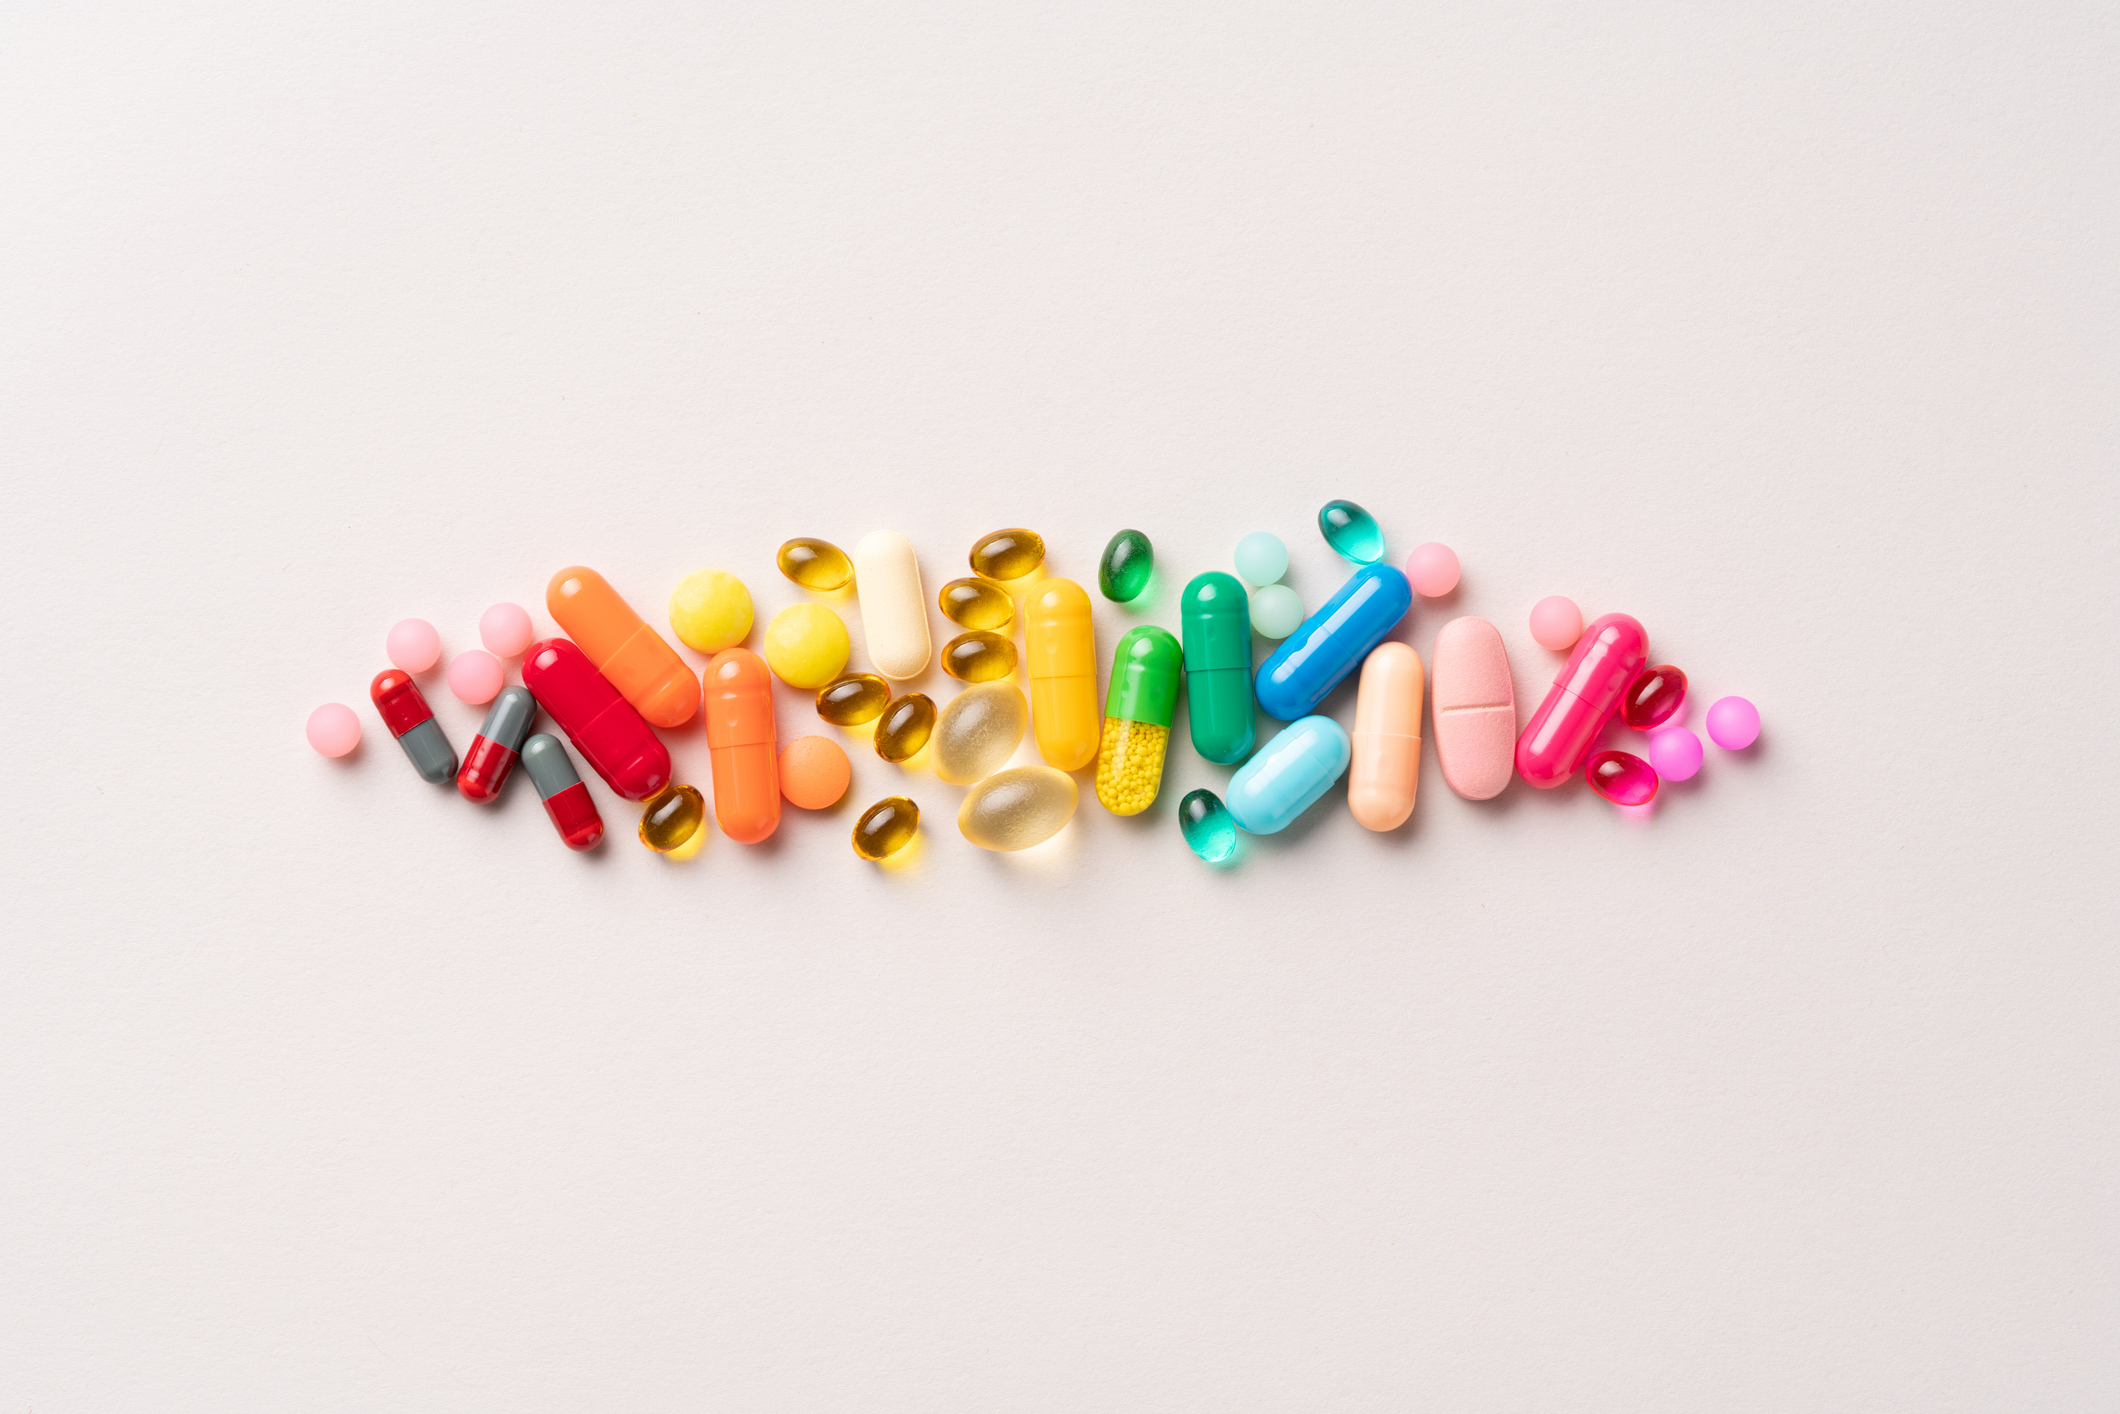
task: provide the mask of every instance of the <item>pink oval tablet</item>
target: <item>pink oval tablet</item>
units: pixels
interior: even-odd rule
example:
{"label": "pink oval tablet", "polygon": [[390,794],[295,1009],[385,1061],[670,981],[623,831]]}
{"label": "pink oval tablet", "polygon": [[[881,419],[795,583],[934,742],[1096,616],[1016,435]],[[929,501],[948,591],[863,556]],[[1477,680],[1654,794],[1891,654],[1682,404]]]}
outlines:
{"label": "pink oval tablet", "polygon": [[359,719],[350,707],[336,703],[327,703],[315,709],[306,723],[306,738],[312,748],[326,757],[338,758],[347,755],[359,744],[361,733]]}
{"label": "pink oval tablet", "polygon": [[448,684],[453,694],[469,705],[484,705],[498,695],[504,683],[503,669],[498,659],[483,650],[470,650],[452,659],[447,676]]}
{"label": "pink oval tablet", "polygon": [[1571,649],[1583,633],[1583,621],[1580,609],[1570,600],[1562,596],[1548,596],[1537,603],[1531,611],[1530,628],[1534,640],[1551,651],[1560,652]]}
{"label": "pink oval tablet", "polygon": [[482,616],[479,623],[479,633],[486,650],[502,658],[521,657],[534,637],[532,621],[527,611],[512,602],[492,605]]}
{"label": "pink oval tablet", "polygon": [[1513,681],[1501,635],[1494,625],[1478,617],[1460,617],[1443,626],[1433,650],[1431,696],[1436,750],[1445,780],[1456,793],[1468,800],[1486,800],[1500,793],[1513,777],[1517,721]]}
{"label": "pink oval tablet", "polygon": [[399,622],[390,630],[386,640],[386,654],[392,665],[407,673],[422,673],[432,668],[440,656],[441,648],[438,634],[431,624],[421,619],[411,618]]}

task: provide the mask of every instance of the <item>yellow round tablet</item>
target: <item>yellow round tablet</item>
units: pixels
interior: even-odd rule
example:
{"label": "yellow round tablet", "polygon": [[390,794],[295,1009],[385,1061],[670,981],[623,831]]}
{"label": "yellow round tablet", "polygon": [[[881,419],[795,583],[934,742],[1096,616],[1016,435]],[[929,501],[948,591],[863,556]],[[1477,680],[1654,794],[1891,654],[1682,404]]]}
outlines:
{"label": "yellow round tablet", "polygon": [[698,652],[712,654],[741,643],[748,636],[754,621],[753,603],[746,587],[737,577],[720,570],[703,570],[686,577],[672,593],[669,610],[670,625],[681,641]]}
{"label": "yellow round tablet", "polygon": [[848,632],[838,615],[824,605],[806,602],[789,606],[774,616],[765,633],[763,651],[770,668],[790,687],[810,690],[818,689],[841,674],[851,652]]}

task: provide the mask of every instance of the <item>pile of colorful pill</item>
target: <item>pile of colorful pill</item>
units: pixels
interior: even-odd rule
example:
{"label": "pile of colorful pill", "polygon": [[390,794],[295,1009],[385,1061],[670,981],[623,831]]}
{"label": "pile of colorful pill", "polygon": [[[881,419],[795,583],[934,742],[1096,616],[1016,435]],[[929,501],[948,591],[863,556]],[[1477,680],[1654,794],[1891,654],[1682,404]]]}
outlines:
{"label": "pile of colorful pill", "polygon": [[[1424,543],[1392,567],[1377,520],[1352,501],[1330,501],[1317,515],[1321,534],[1356,571],[1309,616],[1287,584],[1288,548],[1271,532],[1252,532],[1235,546],[1235,575],[1213,570],[1190,579],[1180,596],[1180,634],[1148,624],[1127,631],[1114,651],[1100,713],[1091,597],[1076,582],[1043,574],[1045,542],[1029,529],[996,530],[971,546],[968,575],[940,588],[939,610],[960,632],[939,650],[943,671],[966,684],[941,710],[922,692],[893,693],[935,658],[917,556],[904,535],[876,530],[847,553],[821,539],[788,540],[776,560],[790,582],[823,595],[854,588],[871,672],[846,672],[852,639],[829,604],[803,601],[779,612],[763,632],[763,657],[741,645],[755,625],[750,593],[733,574],[706,569],[677,585],[668,613],[676,638],[711,659],[699,677],[597,572],[576,565],[550,579],[546,607],[566,635],[535,642],[528,612],[496,604],[479,621],[483,648],[456,656],[445,675],[456,697],[491,709],[460,763],[414,679],[440,659],[438,632],[417,618],[396,624],[385,642],[392,667],[372,680],[371,702],[422,778],[481,804],[497,799],[520,759],[566,846],[591,850],[603,838],[603,821],[559,736],[531,731],[541,710],[613,792],[643,805],[638,837],[659,853],[684,849],[703,826],[708,805],[696,787],[673,781],[671,756],[655,730],[680,728],[704,707],[716,823],[732,841],[759,843],[779,828],[782,801],[812,812],[838,805],[852,781],[846,751],[823,735],[777,747],[773,681],[813,695],[818,717],[837,728],[869,727],[878,757],[901,765],[928,750],[938,779],[967,788],[956,819],[963,838],[988,851],[1026,850],[1059,834],[1078,809],[1076,773],[1093,768],[1096,799],[1114,815],[1140,814],[1158,797],[1181,686],[1194,750],[1207,762],[1236,767],[1224,797],[1195,789],[1177,812],[1186,843],[1209,863],[1234,859],[1240,835],[1282,831],[1346,774],[1349,812],[1370,831],[1393,831],[1408,820],[1416,798],[1424,696],[1432,668],[1435,747],[1446,783],[1465,800],[1493,799],[1516,777],[1547,790],[1583,774],[1597,794],[1623,807],[1647,806],[1662,780],[1687,781],[1702,767],[1703,745],[1680,721],[1688,678],[1673,665],[1651,665],[1643,626],[1622,612],[1584,623],[1575,603],[1555,595],[1530,611],[1533,639],[1568,659],[1522,732],[1503,638],[1488,620],[1459,616],[1440,630],[1428,668],[1409,645],[1384,641],[1420,596],[1440,599],[1458,588],[1461,564],[1448,546]],[[1123,529],[1104,548],[1097,587],[1112,602],[1136,601],[1153,579],[1154,547],[1142,531]],[[851,841],[860,858],[879,861],[902,849],[919,833],[919,806],[892,795],[861,813]],[[1742,697],[1721,697],[1705,713],[1708,737],[1725,751],[1745,750],[1760,734],[1758,711]],[[360,742],[360,718],[335,702],[309,717],[308,742],[324,756],[345,756]],[[1353,732],[1316,709],[1359,666]],[[1649,735],[1647,758],[1595,746],[1613,720]],[[1028,730],[1046,764],[1006,768]],[[1289,724],[1257,748],[1258,714]],[[1253,636],[1280,643],[1254,671]],[[504,660],[521,657],[521,686],[505,686]]]}

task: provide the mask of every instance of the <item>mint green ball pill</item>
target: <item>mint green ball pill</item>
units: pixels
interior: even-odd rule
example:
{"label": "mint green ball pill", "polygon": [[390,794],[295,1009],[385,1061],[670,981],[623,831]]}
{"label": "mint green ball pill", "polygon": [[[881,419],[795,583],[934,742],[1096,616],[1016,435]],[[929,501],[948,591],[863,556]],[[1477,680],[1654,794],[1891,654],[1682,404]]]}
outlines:
{"label": "mint green ball pill", "polygon": [[1282,539],[1268,532],[1261,531],[1248,534],[1238,544],[1235,554],[1235,565],[1240,578],[1254,587],[1278,583],[1288,570],[1288,552]]}
{"label": "mint green ball pill", "polygon": [[1254,630],[1263,637],[1273,640],[1285,639],[1301,625],[1305,616],[1301,600],[1290,587],[1271,583],[1256,590],[1251,597],[1251,619]]}

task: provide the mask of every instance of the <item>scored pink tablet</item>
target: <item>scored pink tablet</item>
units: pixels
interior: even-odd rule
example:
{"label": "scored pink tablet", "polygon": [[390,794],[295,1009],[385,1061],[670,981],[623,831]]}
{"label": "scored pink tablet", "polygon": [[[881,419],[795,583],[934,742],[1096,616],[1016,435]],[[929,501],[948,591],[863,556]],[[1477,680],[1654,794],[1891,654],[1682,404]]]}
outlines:
{"label": "scored pink tablet", "polygon": [[1500,793],[1513,777],[1517,722],[1513,681],[1502,638],[1492,623],[1476,617],[1460,617],[1446,624],[1438,636],[1432,656],[1431,695],[1436,750],[1445,782],[1465,800],[1486,800]]}

